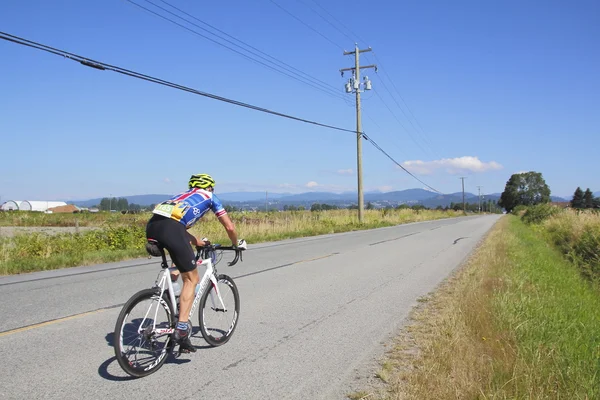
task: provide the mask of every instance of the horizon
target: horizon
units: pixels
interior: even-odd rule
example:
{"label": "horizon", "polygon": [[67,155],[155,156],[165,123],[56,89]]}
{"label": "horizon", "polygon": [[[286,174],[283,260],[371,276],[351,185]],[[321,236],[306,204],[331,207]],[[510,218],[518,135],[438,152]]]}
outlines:
{"label": "horizon", "polygon": [[[342,195],[357,195],[357,191],[340,192],[340,193],[325,191],[308,191],[296,193],[284,192],[269,192],[257,190],[250,190],[246,191],[229,192],[219,193],[215,193],[219,198],[223,195],[250,193],[261,193],[278,195],[283,196],[291,196],[315,193],[320,193]],[[98,196],[86,198],[61,199],[19,198],[0,198],[0,204],[10,201],[53,201],[74,202],[83,202],[105,198],[111,198],[108,196]],[[452,195],[461,194],[462,191],[439,194],[423,188],[419,188],[415,187],[401,190],[379,191],[365,191],[364,194],[375,193],[379,193],[383,194],[397,192],[401,192],[413,190],[422,190],[431,193],[433,197],[437,195],[441,195],[445,196]],[[163,196],[168,199],[173,194],[165,193],[145,193],[143,194],[117,195],[113,195],[112,198],[126,198],[140,196]],[[558,197],[568,201],[572,198],[572,195],[559,195],[551,193],[551,197]],[[498,192],[486,193],[481,193],[482,197],[493,195],[501,196],[502,191]],[[465,190],[465,195],[478,196],[477,193],[470,192]],[[600,196],[600,191],[591,190],[594,196]],[[270,199],[274,201],[279,199]]]}

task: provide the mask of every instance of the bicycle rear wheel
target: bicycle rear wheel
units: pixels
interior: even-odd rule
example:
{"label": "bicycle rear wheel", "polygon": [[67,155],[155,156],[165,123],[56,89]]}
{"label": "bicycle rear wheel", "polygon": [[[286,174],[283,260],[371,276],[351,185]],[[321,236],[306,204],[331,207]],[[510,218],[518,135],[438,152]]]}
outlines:
{"label": "bicycle rear wheel", "polygon": [[165,292],[160,298],[160,291],[156,289],[145,289],[132,296],[124,306],[120,313],[115,326],[114,335],[114,347],[116,359],[124,371],[134,377],[144,377],[158,370],[166,361],[168,353],[172,350],[173,346],[169,330],[174,327],[173,308]]}
{"label": "bicycle rear wheel", "polygon": [[240,309],[240,302],[238,290],[232,278],[226,275],[219,275],[217,278],[217,286],[224,304],[222,304],[217,295],[215,286],[211,285],[205,292],[200,300],[199,323],[200,330],[207,343],[212,346],[219,346],[227,343],[236,328]]}

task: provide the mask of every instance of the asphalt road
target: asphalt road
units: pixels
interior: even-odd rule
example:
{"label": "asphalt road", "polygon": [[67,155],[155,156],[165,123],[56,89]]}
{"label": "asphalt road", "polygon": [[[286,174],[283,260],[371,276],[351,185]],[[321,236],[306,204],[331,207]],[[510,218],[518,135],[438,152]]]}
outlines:
{"label": "asphalt road", "polygon": [[145,378],[129,379],[115,360],[112,346],[114,325],[122,304],[136,291],[151,286],[160,268],[158,259],[147,259],[0,278],[0,355],[0,398],[13,399],[101,399],[159,398],[280,399],[341,399],[361,385],[361,379],[374,374],[375,360],[384,353],[384,344],[399,331],[418,298],[430,292],[466,258],[499,217],[484,216],[460,218],[403,225],[395,227],[254,245],[244,255],[244,262],[230,268],[223,262],[218,270],[235,278],[241,297],[240,322],[230,342],[218,348],[209,348],[199,333],[191,339],[198,348],[197,353],[169,359],[159,371]]}

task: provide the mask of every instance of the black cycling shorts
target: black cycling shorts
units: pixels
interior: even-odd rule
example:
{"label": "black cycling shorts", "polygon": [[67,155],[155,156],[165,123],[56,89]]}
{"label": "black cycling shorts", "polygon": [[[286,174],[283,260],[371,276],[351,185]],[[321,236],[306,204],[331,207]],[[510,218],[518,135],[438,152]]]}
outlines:
{"label": "black cycling shorts", "polygon": [[195,255],[190,243],[195,241],[194,237],[186,229],[184,225],[170,218],[157,215],[153,215],[146,227],[146,237],[157,241],[168,251],[172,261],[180,272],[189,272],[195,270],[197,266],[196,264]]}

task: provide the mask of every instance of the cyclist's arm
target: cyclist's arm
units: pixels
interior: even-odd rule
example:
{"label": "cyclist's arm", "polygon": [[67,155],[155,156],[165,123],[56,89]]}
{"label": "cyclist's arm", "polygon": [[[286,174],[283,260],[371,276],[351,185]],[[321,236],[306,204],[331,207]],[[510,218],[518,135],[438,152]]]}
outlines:
{"label": "cyclist's arm", "polygon": [[200,239],[194,235],[193,235],[188,231],[186,231],[190,243],[195,246],[204,246],[205,244],[205,242]]}
{"label": "cyclist's arm", "polygon": [[238,242],[237,232],[233,223],[228,215],[229,214],[224,213],[219,216],[218,217],[219,222],[222,224],[226,231],[228,236],[232,242],[233,246],[237,246]]}
{"label": "cyclist's arm", "polygon": [[238,245],[238,239],[236,230],[234,225],[218,197],[213,194],[212,199],[212,210],[215,214],[221,224],[222,224],[226,231],[228,236],[232,242],[232,244],[234,247]]}

